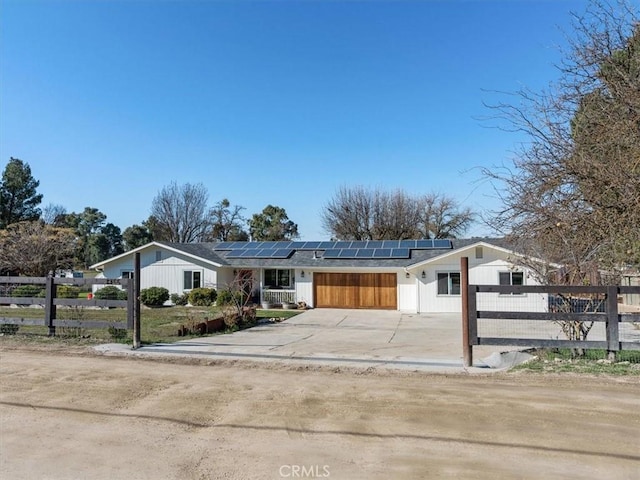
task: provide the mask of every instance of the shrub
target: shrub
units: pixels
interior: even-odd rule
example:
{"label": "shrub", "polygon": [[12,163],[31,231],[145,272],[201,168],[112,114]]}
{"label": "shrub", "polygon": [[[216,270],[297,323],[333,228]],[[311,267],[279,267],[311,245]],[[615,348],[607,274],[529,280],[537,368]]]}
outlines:
{"label": "shrub", "polygon": [[108,326],[108,331],[112,339],[117,341],[121,341],[126,340],[128,333],[127,329],[115,328],[117,327],[110,326],[109,328]]}
{"label": "shrub", "polygon": [[243,305],[244,303],[245,295],[239,291],[233,292],[229,290],[224,290],[219,292],[216,305],[220,306],[233,305]]}
{"label": "shrub", "polygon": [[1,324],[0,327],[0,333],[4,334],[5,335],[15,335],[18,331],[20,327],[19,325],[13,324]]}
{"label": "shrub", "polygon": [[197,288],[192,290],[189,294],[189,303],[194,306],[211,306],[215,302],[217,297],[217,293],[215,289],[211,288]]}
{"label": "shrub", "polygon": [[25,284],[26,285],[21,285],[13,289],[10,296],[17,297],[43,297],[45,294],[45,289],[37,285]]}
{"label": "shrub", "polygon": [[234,293],[229,290],[224,290],[220,291],[217,297],[216,305],[220,306],[224,306],[233,304],[234,302]]}
{"label": "shrub", "polygon": [[108,285],[96,291],[93,297],[100,300],[127,300],[127,292],[117,287],[112,285]]}
{"label": "shrub", "polygon": [[175,305],[180,306],[184,306],[188,304],[189,300],[189,295],[188,293],[184,293],[181,295],[176,293],[172,293],[170,297],[171,302]]}
{"label": "shrub", "polygon": [[140,291],[140,300],[144,305],[149,306],[162,306],[170,297],[169,292],[166,288],[162,287],[149,287]]}
{"label": "shrub", "polygon": [[57,288],[56,295],[58,298],[62,298],[77,299],[80,293],[80,288],[78,287],[67,285],[58,285]]}

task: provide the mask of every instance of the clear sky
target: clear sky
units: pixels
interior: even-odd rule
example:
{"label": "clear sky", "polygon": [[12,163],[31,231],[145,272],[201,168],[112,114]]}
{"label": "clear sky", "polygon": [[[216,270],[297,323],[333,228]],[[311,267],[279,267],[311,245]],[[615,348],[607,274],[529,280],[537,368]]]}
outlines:
{"label": "clear sky", "polygon": [[[587,2],[574,0],[431,1],[333,0],[55,1],[3,0],[0,9],[0,169],[14,156],[28,162],[44,196],[43,204],[61,204],[70,212],[94,206],[122,229],[147,219],[153,197],[169,182],[205,184],[212,204],[224,198],[244,207],[247,218],[270,204],[284,207],[305,240],[328,238],[319,221],[322,207],[342,184],[401,189],[413,194],[441,192],[480,212],[496,207],[489,185],[478,184],[478,168],[508,161],[519,137],[493,128],[482,118],[492,113],[483,105],[504,98],[491,91],[514,91],[524,86],[538,90],[557,77],[558,47],[570,30],[570,12],[582,12]],[[482,225],[476,225],[468,235],[491,233]]]}

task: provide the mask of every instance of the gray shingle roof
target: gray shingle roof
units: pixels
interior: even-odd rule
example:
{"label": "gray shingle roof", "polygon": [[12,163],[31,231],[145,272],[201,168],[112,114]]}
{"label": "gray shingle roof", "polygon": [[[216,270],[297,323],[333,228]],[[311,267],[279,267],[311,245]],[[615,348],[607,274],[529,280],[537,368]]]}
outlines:
{"label": "gray shingle roof", "polygon": [[474,244],[480,242],[484,242],[508,249],[503,239],[472,238],[470,239],[452,239],[453,249],[431,249],[425,250],[415,249],[411,250],[410,258],[375,259],[371,258],[362,258],[326,259],[321,257],[322,250],[313,251],[307,250],[296,250],[289,258],[283,259],[259,258],[228,258],[229,250],[214,250],[216,243],[195,243],[189,244],[162,242],[156,242],[166,246],[203,259],[226,266],[240,268],[274,268],[278,267],[293,268],[404,268]]}

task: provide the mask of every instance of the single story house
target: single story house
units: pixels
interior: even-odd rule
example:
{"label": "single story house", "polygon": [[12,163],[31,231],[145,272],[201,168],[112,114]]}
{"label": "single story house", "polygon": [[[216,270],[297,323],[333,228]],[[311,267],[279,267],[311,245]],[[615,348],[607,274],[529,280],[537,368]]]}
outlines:
{"label": "single story house", "polygon": [[[428,240],[233,242],[196,243],[183,244],[155,241],[92,266],[107,278],[130,278],[134,267],[134,253],[141,252],[141,289],[159,285],[178,295],[199,287],[211,287],[221,290],[228,289],[241,278],[256,301],[268,301],[276,304],[305,302],[311,308],[328,308],[390,309],[416,313],[461,312],[461,284],[460,257],[469,257],[469,283],[504,285],[537,284],[528,272],[509,261],[517,254],[502,245],[500,240],[476,239]],[[501,309],[494,302],[501,302],[510,310],[544,311],[547,307],[546,295],[497,295],[481,300],[491,302],[487,309]]]}

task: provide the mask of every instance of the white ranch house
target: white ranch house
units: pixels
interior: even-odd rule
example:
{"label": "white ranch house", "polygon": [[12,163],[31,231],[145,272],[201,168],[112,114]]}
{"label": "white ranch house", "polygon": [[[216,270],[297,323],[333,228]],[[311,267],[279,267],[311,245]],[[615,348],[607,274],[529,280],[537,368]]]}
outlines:
{"label": "white ranch house", "polygon": [[[469,258],[469,281],[473,284],[504,285],[537,285],[530,273],[510,262],[516,253],[500,245],[500,240],[473,239],[455,240],[421,240],[350,242],[226,242],[185,244],[154,242],[91,266],[100,271],[99,275],[108,278],[130,277],[134,267],[134,253],[141,253],[141,288],[156,286],[165,287],[172,293],[182,294],[198,287],[211,287],[221,290],[228,288],[238,276],[250,280],[252,293],[256,301],[268,301],[276,304],[304,302],[311,308],[354,308],[391,309],[411,313],[445,313],[461,311],[460,281],[460,258]],[[492,302],[491,309],[505,308],[511,311],[546,311],[549,299],[541,294],[483,296],[482,302]],[[479,310],[489,305],[478,305]]]}

